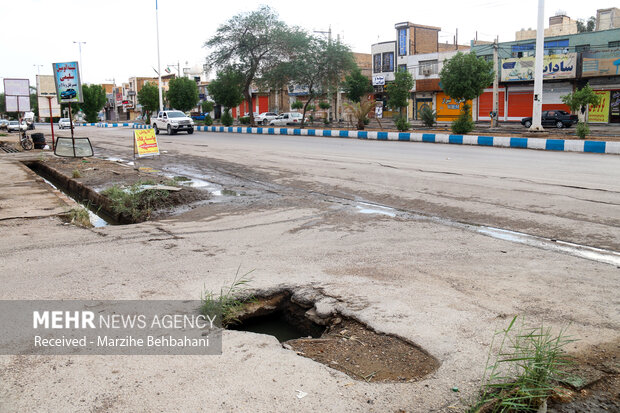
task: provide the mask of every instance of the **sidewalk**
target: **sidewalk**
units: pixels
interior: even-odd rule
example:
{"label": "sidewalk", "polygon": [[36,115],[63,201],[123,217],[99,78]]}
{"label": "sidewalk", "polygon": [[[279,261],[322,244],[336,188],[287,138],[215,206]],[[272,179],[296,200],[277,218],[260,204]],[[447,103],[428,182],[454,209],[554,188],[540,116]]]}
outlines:
{"label": "sidewalk", "polygon": [[24,165],[22,161],[35,161],[39,159],[40,153],[36,151],[31,153],[23,153],[9,154],[0,152],[0,209],[0,221],[15,219],[45,218],[65,213],[69,210],[70,201],[58,191],[54,191],[37,175]]}

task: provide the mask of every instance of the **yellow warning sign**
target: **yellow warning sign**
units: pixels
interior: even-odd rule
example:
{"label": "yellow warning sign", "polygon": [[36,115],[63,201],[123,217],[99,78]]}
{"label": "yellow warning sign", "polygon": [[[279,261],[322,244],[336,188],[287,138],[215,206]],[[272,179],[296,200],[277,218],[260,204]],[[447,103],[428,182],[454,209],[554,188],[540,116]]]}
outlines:
{"label": "yellow warning sign", "polygon": [[142,129],[138,130],[134,130],[134,138],[135,146],[134,144],[135,153],[139,156],[150,156],[159,155],[159,150],[157,140],[154,129]]}

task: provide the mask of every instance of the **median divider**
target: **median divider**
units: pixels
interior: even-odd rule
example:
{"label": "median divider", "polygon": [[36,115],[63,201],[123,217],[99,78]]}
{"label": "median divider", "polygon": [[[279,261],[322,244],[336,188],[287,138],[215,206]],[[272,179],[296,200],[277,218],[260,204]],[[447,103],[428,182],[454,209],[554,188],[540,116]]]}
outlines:
{"label": "median divider", "polygon": [[[465,135],[460,135],[425,133],[392,132],[342,130],[284,128],[280,127],[196,126],[194,130],[206,132],[215,132],[251,134],[286,135],[365,139],[375,140],[417,142],[496,147],[572,152],[608,154],[620,154],[620,142],[532,138]],[[134,129],[151,129],[150,125],[131,123],[82,123],[81,126],[114,127],[130,127]]]}

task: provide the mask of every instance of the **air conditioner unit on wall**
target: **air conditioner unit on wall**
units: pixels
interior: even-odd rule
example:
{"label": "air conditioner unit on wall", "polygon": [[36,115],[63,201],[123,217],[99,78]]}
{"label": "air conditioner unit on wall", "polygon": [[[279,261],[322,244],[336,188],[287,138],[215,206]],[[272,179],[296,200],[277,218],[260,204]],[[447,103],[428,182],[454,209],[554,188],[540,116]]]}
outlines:
{"label": "air conditioner unit on wall", "polygon": [[423,75],[428,76],[431,74],[432,70],[431,68],[423,68],[422,73]]}

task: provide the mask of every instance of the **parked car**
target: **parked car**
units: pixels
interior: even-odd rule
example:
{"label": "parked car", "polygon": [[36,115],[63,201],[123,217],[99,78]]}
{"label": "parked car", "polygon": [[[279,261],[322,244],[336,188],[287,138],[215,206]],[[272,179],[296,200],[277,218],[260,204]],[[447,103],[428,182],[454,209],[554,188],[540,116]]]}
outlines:
{"label": "parked car", "polygon": [[66,90],[61,92],[61,99],[72,99],[76,97],[77,95],[75,89],[68,89]]}
{"label": "parked car", "polygon": [[0,129],[7,129],[9,122],[8,120],[4,119],[0,119]]}
{"label": "parked car", "polygon": [[61,118],[58,123],[58,125],[59,129],[70,128],[71,124],[69,118]]}
{"label": "parked car", "polygon": [[277,113],[271,112],[264,112],[255,116],[255,121],[256,123],[260,123],[266,125],[268,125],[270,121],[274,119],[278,116]]}
{"label": "parked car", "polygon": [[193,134],[194,130],[194,121],[184,113],[177,110],[170,110],[168,111],[163,111],[159,112],[157,118],[153,119],[153,128],[158,135],[160,130],[166,130],[169,135],[173,135],[180,131],[187,131],[188,134]]}
{"label": "parked car", "polygon": [[294,112],[288,112],[280,115],[276,117],[269,122],[269,125],[279,126],[284,125],[296,125],[301,124],[303,117],[302,113]]}
{"label": "parked car", "polygon": [[9,132],[16,131],[23,131],[27,130],[27,126],[25,122],[22,122],[20,126],[19,121],[13,120],[14,121],[9,121],[7,128]]}
{"label": "parked car", "polygon": [[[564,111],[560,110],[552,110],[550,111],[543,111],[542,113],[541,122],[542,126],[555,126],[558,128],[570,127],[572,125],[578,122],[578,115],[572,115]],[[521,120],[521,124],[528,128],[532,125],[532,117],[526,117]]]}

